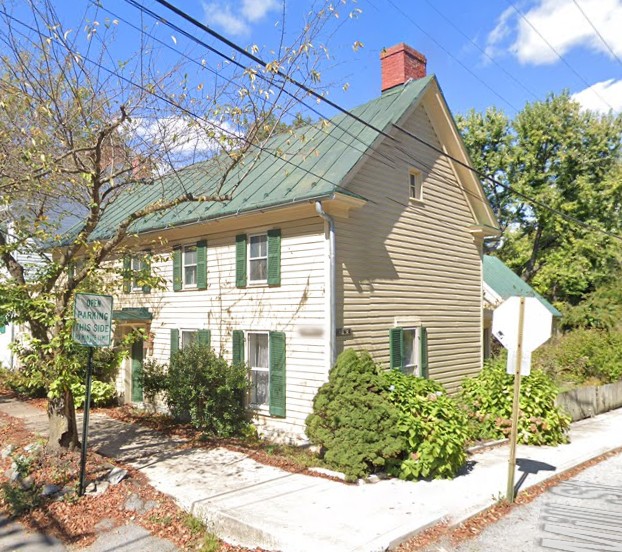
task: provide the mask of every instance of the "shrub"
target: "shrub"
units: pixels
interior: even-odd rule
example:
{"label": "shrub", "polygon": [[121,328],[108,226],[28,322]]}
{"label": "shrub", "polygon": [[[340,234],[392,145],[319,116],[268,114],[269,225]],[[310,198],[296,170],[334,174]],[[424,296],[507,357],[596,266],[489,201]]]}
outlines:
{"label": "shrub", "polygon": [[[116,399],[116,390],[114,384],[98,381],[100,380],[93,379],[91,383],[91,406],[96,406],[100,407],[113,405]],[[83,408],[85,401],[86,385],[82,383],[75,383],[71,385],[71,389],[74,399],[75,408]]]}
{"label": "shrub", "polygon": [[439,383],[393,370],[382,375],[388,388],[390,401],[396,405],[400,413],[398,428],[406,440],[408,456],[401,464],[395,474],[403,479],[432,478],[453,478],[466,460],[465,446],[469,436],[467,428],[467,415],[447,393]]}
{"label": "shrub", "polygon": [[[461,398],[467,409],[476,430],[475,437],[480,439],[501,438],[508,437],[511,429],[511,417],[514,382],[514,376],[506,373],[506,361],[504,355],[488,361],[478,376],[464,380],[462,387]],[[567,441],[567,431],[571,419],[554,403],[558,393],[558,388],[550,377],[541,370],[532,368],[530,375],[522,378],[519,405],[519,418],[517,438],[519,443],[535,445],[556,445]]]}
{"label": "shrub", "polygon": [[155,403],[156,398],[159,394],[165,396],[168,388],[168,377],[167,372],[168,368],[165,364],[161,364],[153,359],[148,359],[143,363],[142,379],[143,393],[145,402],[151,403]]}
{"label": "shrub", "polygon": [[5,370],[3,373],[3,381],[6,386],[17,394],[35,398],[41,398],[46,397],[45,381],[42,373],[38,368],[31,365],[26,365],[14,370]]}
{"label": "shrub", "polygon": [[[93,375],[94,379],[107,383],[113,383],[118,375],[122,356],[122,353],[112,348],[95,348],[93,352]],[[88,360],[88,347],[76,345],[75,352],[76,360],[80,366],[84,368],[85,374]]]}
{"label": "shrub", "polygon": [[203,344],[194,343],[173,354],[168,372],[166,387],[167,403],[172,415],[178,420],[188,421],[196,428],[214,436],[227,437],[244,434],[250,422],[249,412],[244,405],[249,384],[245,365],[230,366],[221,356],[217,356],[211,348]]}
{"label": "shrub", "polygon": [[406,444],[398,425],[400,414],[397,408],[389,401],[380,369],[374,362],[369,354],[346,350],[338,358],[329,375],[329,381],[320,388],[313,402],[313,413],[306,418],[306,431],[311,442],[322,447],[325,462],[333,468],[344,472],[348,480],[354,480],[367,475],[379,469],[386,469],[401,462],[406,449]]}
{"label": "shrub", "polygon": [[592,329],[578,329],[555,338],[538,350],[534,356],[534,365],[542,369],[557,381],[577,383],[609,383],[619,380],[622,376],[622,331],[607,331]]}
{"label": "shrub", "polygon": [[41,502],[40,491],[40,487],[34,486],[29,489],[24,489],[17,483],[3,482],[0,486],[0,495],[10,514],[15,517],[18,517],[25,513],[29,512],[38,506]]}

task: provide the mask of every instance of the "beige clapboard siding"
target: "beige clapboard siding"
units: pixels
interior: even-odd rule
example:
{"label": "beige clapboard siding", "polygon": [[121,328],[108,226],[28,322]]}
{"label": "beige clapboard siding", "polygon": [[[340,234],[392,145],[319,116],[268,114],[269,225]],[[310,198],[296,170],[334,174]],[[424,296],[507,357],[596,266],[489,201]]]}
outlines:
{"label": "beige clapboard siding", "polygon": [[[300,436],[304,433],[304,420],[311,410],[311,404],[317,390],[327,379],[325,335],[309,337],[299,333],[305,327],[325,327],[325,271],[326,245],[323,220],[317,217],[263,227],[206,235],[198,235],[180,245],[191,244],[201,239],[207,239],[207,290],[184,290],[177,292],[172,291],[172,262],[170,255],[171,244],[163,254],[165,258],[154,264],[153,270],[166,280],[166,290],[154,290],[149,294],[135,293],[119,296],[122,306],[149,306],[155,317],[150,328],[154,335],[153,357],[162,362],[168,362],[170,354],[170,329],[175,328],[183,330],[211,329],[211,346],[231,360],[232,329],[286,332],[287,364],[287,418],[283,420],[266,419],[262,421],[267,430],[276,428]],[[235,235],[239,233],[259,233],[271,227],[279,227],[281,231],[281,283],[280,287],[254,286],[239,290],[235,286]]]}
{"label": "beige clapboard siding", "polygon": [[[481,259],[479,249],[467,229],[475,222],[466,198],[448,161],[404,134],[399,134],[400,148],[411,153],[412,163],[402,160],[406,155],[400,151],[393,169],[378,159],[383,155],[392,155],[393,145],[386,140],[379,145],[377,154],[365,161],[349,185],[349,189],[367,198],[368,202],[364,207],[351,213],[349,218],[336,221],[338,269],[344,277],[337,294],[344,304],[337,325],[352,328],[352,336],[338,339],[340,347],[369,349],[377,360],[387,366],[389,361],[388,333],[396,319],[419,321],[428,328],[430,376],[455,389],[465,375],[476,373],[481,367]],[[402,126],[440,148],[440,143],[423,107],[419,107]],[[424,175],[423,202],[409,201],[409,167],[420,169]]]}

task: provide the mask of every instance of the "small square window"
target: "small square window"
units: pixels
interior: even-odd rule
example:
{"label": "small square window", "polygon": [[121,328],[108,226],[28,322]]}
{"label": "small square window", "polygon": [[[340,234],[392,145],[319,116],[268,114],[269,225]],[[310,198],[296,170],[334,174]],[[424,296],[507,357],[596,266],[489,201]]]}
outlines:
{"label": "small square window", "polygon": [[250,367],[251,391],[250,403],[255,406],[269,405],[269,337],[267,333],[248,333],[248,363]]}
{"label": "small square window", "polygon": [[263,282],[267,281],[267,251],[268,247],[267,234],[262,234],[260,235],[250,236],[249,245],[249,282]]}
{"label": "small square window", "polygon": [[410,199],[421,201],[423,199],[422,194],[422,188],[423,182],[422,173],[415,169],[411,169],[409,173],[410,195]]}
{"label": "small square window", "polygon": [[183,277],[184,287],[196,287],[197,283],[197,251],[196,246],[185,246],[183,252]]}

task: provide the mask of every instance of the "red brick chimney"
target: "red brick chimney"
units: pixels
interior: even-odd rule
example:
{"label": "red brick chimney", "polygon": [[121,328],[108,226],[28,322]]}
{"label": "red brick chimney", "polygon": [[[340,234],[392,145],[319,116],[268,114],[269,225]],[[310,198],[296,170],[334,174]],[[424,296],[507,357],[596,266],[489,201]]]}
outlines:
{"label": "red brick chimney", "polygon": [[380,55],[381,63],[382,84],[381,87],[382,92],[404,83],[410,79],[419,79],[426,76],[426,66],[427,60],[424,55],[404,43],[401,43],[390,48],[383,50]]}

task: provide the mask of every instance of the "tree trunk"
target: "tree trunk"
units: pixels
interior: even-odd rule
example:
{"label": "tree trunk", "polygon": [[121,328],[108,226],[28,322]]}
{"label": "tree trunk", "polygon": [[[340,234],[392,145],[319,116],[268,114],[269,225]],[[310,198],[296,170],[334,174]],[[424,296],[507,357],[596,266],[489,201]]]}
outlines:
{"label": "tree trunk", "polygon": [[76,412],[72,394],[70,390],[66,389],[63,393],[62,397],[50,399],[48,403],[49,430],[48,449],[55,452],[63,450],[77,450],[80,446],[79,437],[77,429]]}

